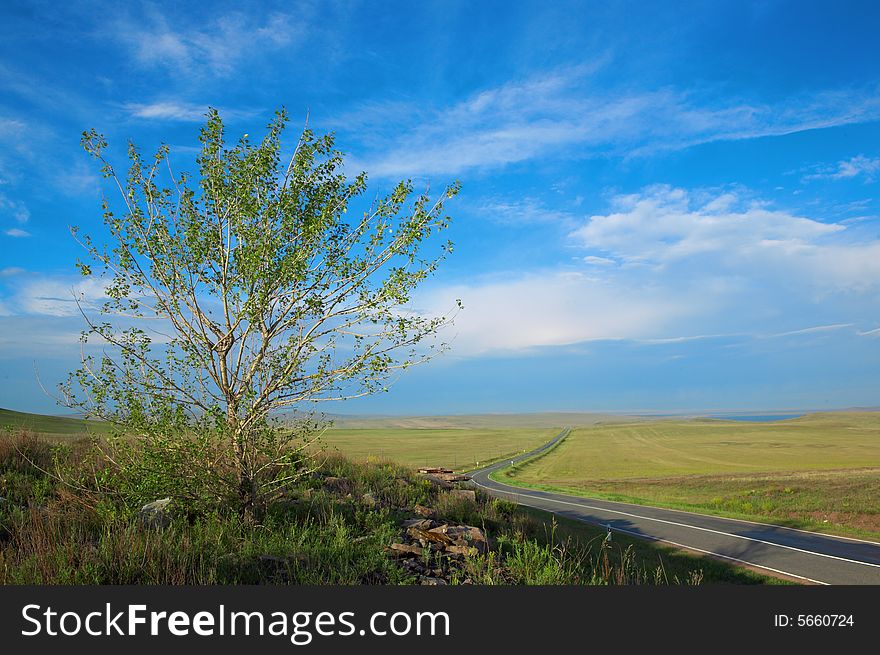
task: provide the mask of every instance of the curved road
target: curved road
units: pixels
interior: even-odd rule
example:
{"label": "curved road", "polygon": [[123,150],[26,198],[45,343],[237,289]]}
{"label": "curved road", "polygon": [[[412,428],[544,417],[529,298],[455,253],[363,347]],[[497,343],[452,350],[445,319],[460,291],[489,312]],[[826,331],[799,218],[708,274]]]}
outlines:
{"label": "curved road", "polygon": [[645,539],[658,541],[704,553],[740,564],[752,566],[817,584],[880,584],[880,543],[823,534],[778,526],[687,512],[529,489],[509,485],[489,479],[492,472],[545,452],[566,436],[570,430],[565,429],[551,441],[535,450],[510,460],[506,460],[471,473],[473,483],[494,496],[584,522],[610,527],[613,531]]}

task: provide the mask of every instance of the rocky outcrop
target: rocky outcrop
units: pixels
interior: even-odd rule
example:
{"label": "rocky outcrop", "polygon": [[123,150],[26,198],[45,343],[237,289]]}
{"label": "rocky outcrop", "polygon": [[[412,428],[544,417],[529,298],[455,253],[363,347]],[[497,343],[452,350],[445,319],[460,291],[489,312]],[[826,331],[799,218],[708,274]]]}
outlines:
{"label": "rocky outcrop", "polygon": [[[431,518],[410,518],[401,522],[402,540],[387,547],[385,551],[400,560],[403,567],[415,575],[421,585],[447,585],[454,572],[462,570],[465,559],[487,553],[490,547],[485,533],[478,527],[440,522]],[[465,583],[469,583],[469,579],[456,576]]]}

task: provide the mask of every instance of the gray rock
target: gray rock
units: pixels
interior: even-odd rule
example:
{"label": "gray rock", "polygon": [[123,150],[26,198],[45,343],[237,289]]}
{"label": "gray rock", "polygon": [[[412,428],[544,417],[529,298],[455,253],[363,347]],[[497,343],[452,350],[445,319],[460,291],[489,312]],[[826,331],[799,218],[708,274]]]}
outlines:
{"label": "gray rock", "polygon": [[419,556],[423,555],[423,550],[420,546],[400,543],[394,543],[388,546],[386,550],[396,557]]}
{"label": "gray rock", "polygon": [[453,496],[457,497],[474,502],[476,501],[476,496],[475,491],[471,490],[461,489],[454,489],[449,492]]}
{"label": "gray rock", "polygon": [[150,528],[166,528],[170,523],[170,513],[168,509],[172,501],[170,497],[154,501],[143,506],[138,514],[138,518],[142,526]]}
{"label": "gray rock", "polygon": [[409,520],[404,520],[401,524],[402,527],[407,528],[416,528],[424,530],[427,530],[431,528],[434,522],[429,519],[407,519]]}

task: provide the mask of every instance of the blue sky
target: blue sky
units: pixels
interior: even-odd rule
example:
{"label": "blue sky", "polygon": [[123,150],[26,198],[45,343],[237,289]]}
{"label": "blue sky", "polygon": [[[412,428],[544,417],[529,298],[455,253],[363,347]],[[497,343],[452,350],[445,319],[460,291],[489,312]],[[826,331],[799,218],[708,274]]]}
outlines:
{"label": "blue sky", "polygon": [[259,133],[277,106],[285,105],[292,117],[291,136],[307,117],[317,131],[334,131],[352,170],[366,170],[375,193],[387,192],[400,177],[437,190],[458,178],[463,191],[449,206],[456,252],[413,302],[418,311],[443,312],[459,297],[466,307],[444,335],[453,350],[397,379],[390,393],[326,409],[343,413],[432,413],[551,410],[676,410],[816,408],[880,405],[880,40],[880,5],[868,2],[553,2],[431,2],[127,3],[10,1],[0,7],[0,406],[53,413],[62,411],[41,389],[36,376],[50,389],[77,365],[80,324],[70,290],[97,300],[101,289],[78,278],[73,265],[80,253],[66,226],[74,224],[99,237],[101,179],[78,143],[81,130],[93,127],[105,133],[121,166],[128,138],[148,151],[167,141],[180,168],[193,170],[198,128],[208,105],[219,107],[232,134]]}

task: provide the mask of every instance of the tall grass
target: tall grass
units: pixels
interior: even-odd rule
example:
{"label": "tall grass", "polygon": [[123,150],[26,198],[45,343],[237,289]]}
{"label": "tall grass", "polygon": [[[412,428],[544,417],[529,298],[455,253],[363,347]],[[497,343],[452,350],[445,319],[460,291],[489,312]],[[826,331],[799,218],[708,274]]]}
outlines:
{"label": "tall grass", "polygon": [[387,462],[355,463],[338,456],[325,459],[318,472],[292,488],[255,523],[221,506],[197,513],[173,512],[168,527],[146,527],[126,503],[114,501],[112,494],[95,502],[94,488],[84,491],[60,482],[54,471],[79,472],[79,480],[100,475],[102,464],[84,442],[65,445],[48,443],[25,431],[0,435],[0,517],[0,584],[412,584],[417,576],[386,553],[384,547],[403,538],[401,520],[412,516],[415,505],[431,507],[437,521],[478,526],[487,534],[492,548],[486,553],[459,559],[445,559],[438,553],[424,555],[453,583],[504,584],[654,584],[677,583],[639,565],[632,553],[614,553],[598,544],[577,544],[564,540],[509,502],[478,495],[475,501],[440,489],[398,465]]}

